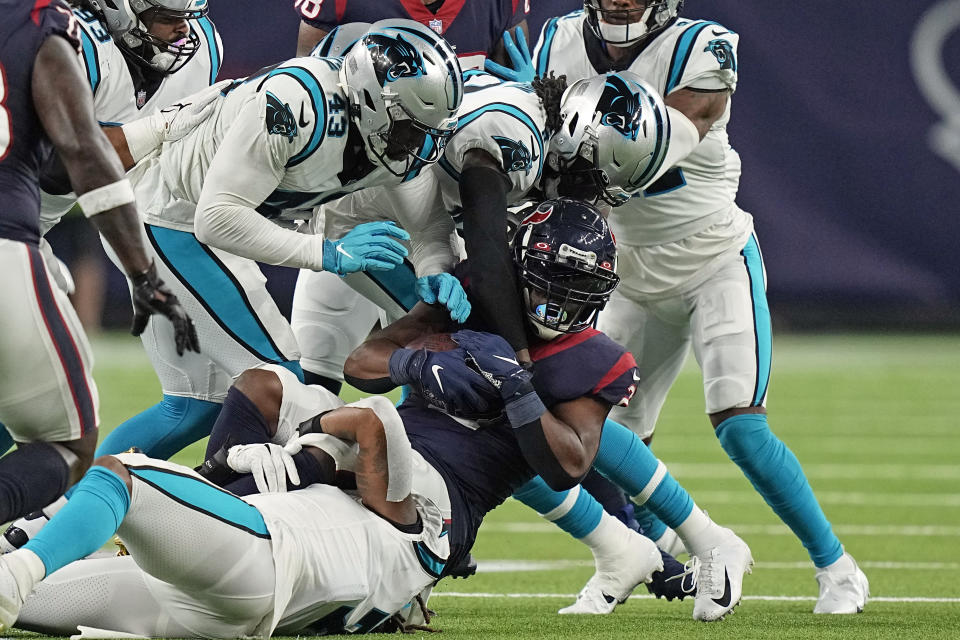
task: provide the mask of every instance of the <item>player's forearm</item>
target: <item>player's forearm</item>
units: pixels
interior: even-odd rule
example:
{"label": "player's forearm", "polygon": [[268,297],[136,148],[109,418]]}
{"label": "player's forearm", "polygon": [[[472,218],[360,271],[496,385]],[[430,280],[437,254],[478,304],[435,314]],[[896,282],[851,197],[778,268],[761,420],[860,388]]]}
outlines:
{"label": "player's forearm", "polygon": [[200,241],[233,254],[269,264],[315,270],[321,270],[323,266],[323,236],[304,234],[277,226],[248,206],[235,201],[213,198],[201,195],[195,219],[195,233]]}

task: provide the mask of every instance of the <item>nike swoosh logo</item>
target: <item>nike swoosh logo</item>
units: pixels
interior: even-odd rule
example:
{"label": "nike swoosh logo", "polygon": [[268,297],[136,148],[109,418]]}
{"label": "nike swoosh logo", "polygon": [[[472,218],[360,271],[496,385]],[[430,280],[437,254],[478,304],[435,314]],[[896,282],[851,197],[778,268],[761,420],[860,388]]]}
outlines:
{"label": "nike swoosh logo", "polygon": [[725,568],[725,575],[724,592],[721,598],[712,598],[713,602],[720,606],[725,608],[730,606],[732,594],[731,591],[729,577],[727,570]]}
{"label": "nike swoosh logo", "polygon": [[431,367],[431,371],[437,382],[441,393],[443,392],[443,388],[441,379],[439,375],[439,371],[443,370],[443,367],[439,365],[434,365]]}
{"label": "nike swoosh logo", "polygon": [[355,258],[345,250],[342,245],[338,244],[336,248],[337,252],[338,252],[352,259],[353,258]]}
{"label": "nike swoosh logo", "polygon": [[729,31],[726,31],[718,32],[714,30],[711,30],[711,33],[715,36],[719,36],[724,35],[729,33]]}
{"label": "nike swoosh logo", "polygon": [[641,378],[635,370],[632,374],[633,379],[636,383],[637,382],[641,380]]}
{"label": "nike swoosh logo", "polygon": [[493,357],[512,364],[519,366],[519,363],[515,360],[510,358],[497,355],[494,355]]}
{"label": "nike swoosh logo", "polygon": [[310,125],[310,122],[306,121],[304,117],[304,106],[301,102],[300,110],[299,119],[298,123],[299,127],[304,128]]}

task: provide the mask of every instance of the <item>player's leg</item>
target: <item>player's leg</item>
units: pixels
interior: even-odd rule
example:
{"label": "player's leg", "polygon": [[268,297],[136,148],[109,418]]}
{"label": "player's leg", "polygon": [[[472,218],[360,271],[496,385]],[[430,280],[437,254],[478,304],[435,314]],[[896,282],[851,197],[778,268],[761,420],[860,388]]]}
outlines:
{"label": "player's leg", "polygon": [[254,262],[202,244],[190,233],[147,225],[146,236],[160,274],[194,320],[202,345],[202,353],[178,356],[164,333],[170,329],[161,323],[153,323],[144,334],[144,344],[161,381],[164,397],[162,402],[117,427],[98,449],[98,454],[119,453],[134,445],[152,457],[165,458],[209,433],[232,378],[247,369],[266,363],[279,363],[302,376],[297,345],[289,326],[266,289],[264,277]]}
{"label": "player's leg", "polygon": [[298,275],[291,314],[291,325],[297,341],[301,348],[301,364],[304,370],[305,383],[318,384],[339,395],[343,380],[343,365],[351,351],[363,341],[377,321],[379,314],[377,307],[345,282],[342,278],[333,273],[302,270]]}
{"label": "player's leg", "polygon": [[[654,432],[657,420],[668,393],[683,365],[689,350],[690,339],[686,307],[681,300],[673,299],[657,303],[637,303],[616,291],[599,319],[598,328],[631,352],[637,363],[640,376],[636,390],[627,407],[613,407],[610,418],[634,431],[649,444]],[[674,532],[647,506],[637,505],[634,515],[643,533],[655,541],[661,549],[673,556],[687,551]]]}
{"label": "player's leg", "polygon": [[[37,536],[22,548],[0,559],[0,612],[8,626],[15,618],[24,598],[41,579],[98,548],[118,532],[139,567],[144,571],[151,590],[164,604],[165,612],[189,632],[183,635],[207,637],[235,637],[253,635],[264,616],[272,610],[274,575],[270,536],[262,517],[255,507],[205,481],[189,469],[136,454],[101,457],[77,486],[70,501]],[[147,635],[162,636],[168,632],[162,627]],[[75,594],[79,598],[96,594]]]}
{"label": "player's leg", "polygon": [[630,528],[623,522],[605,511],[601,504],[581,486],[562,492],[553,491],[538,475],[522,486],[514,493],[514,497],[539,513],[543,517],[588,546],[594,556],[596,572],[580,592],[575,603],[559,610],[560,614],[603,614],[612,612],[617,604],[624,601],[638,584],[651,581],[654,573],[663,570],[663,562],[659,551],[651,541]]}
{"label": "player's leg", "polygon": [[1,284],[4,300],[15,301],[3,307],[4,330],[0,333],[0,418],[19,445],[17,449],[0,460],[0,521],[8,521],[36,510],[53,501],[81,476],[92,460],[97,435],[98,401],[95,385],[91,375],[92,356],[81,326],[65,294],[52,283],[38,248],[24,243],[0,239],[0,272],[4,273]]}
{"label": "player's leg", "polygon": [[766,276],[758,244],[754,235],[748,241],[741,253],[696,292],[697,302],[693,317],[694,349],[703,371],[706,407],[720,444],[774,511],[801,541],[817,568],[820,595],[815,613],[854,613],[863,609],[868,593],[867,580],[850,555],[845,553],[823,512],[795,455],[769,428],[765,407],[772,357],[771,321],[766,299]]}

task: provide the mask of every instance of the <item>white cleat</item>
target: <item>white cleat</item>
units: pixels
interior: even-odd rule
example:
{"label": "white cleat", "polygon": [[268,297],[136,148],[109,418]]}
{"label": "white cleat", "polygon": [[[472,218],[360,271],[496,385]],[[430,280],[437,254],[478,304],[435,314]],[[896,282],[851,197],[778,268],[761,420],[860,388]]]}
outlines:
{"label": "white cleat", "polygon": [[0,633],[4,633],[12,627],[18,618],[24,599],[21,590],[21,584],[22,580],[18,580],[14,573],[15,567],[10,565],[6,558],[0,558]]}
{"label": "white cleat", "polygon": [[693,614],[695,620],[708,622],[720,620],[730,613],[741,600],[743,576],[752,572],[753,559],[748,545],[728,528],[721,528],[723,535],[719,544],[704,553],[691,555],[690,569],[693,573],[697,590]]}
{"label": "white cleat", "polygon": [[817,569],[816,578],[819,584],[819,596],[814,609],[814,614],[852,614],[862,612],[869,595],[869,583],[866,576],[849,553],[844,552],[841,558],[826,567]]}
{"label": "white cleat", "polygon": [[616,557],[596,558],[597,570],[577,596],[577,600],[573,604],[559,610],[558,614],[607,614],[612,612],[617,605],[625,601],[638,584],[650,582],[654,573],[663,569],[662,557],[656,545],[643,535],[627,529],[629,536]]}
{"label": "white cleat", "polygon": [[38,511],[13,521],[0,537],[0,553],[5,554],[9,553],[21,547],[38,533],[49,521],[49,517],[41,511]]}

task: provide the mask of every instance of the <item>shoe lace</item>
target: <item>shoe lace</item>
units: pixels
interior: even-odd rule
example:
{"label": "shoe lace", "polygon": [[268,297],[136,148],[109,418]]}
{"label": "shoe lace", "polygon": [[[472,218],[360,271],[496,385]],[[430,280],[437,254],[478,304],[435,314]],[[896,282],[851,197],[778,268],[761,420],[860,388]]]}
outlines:
{"label": "shoe lace", "polygon": [[701,565],[701,560],[696,556],[691,556],[689,560],[684,564],[684,571],[668,578],[664,582],[680,580],[680,590],[688,594],[694,593],[697,589]]}

